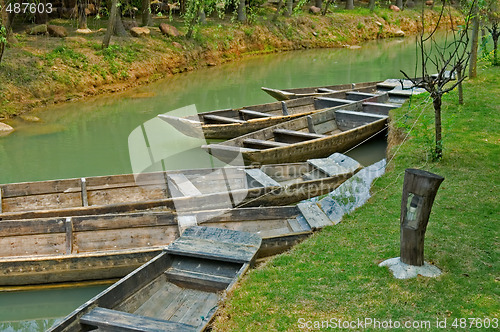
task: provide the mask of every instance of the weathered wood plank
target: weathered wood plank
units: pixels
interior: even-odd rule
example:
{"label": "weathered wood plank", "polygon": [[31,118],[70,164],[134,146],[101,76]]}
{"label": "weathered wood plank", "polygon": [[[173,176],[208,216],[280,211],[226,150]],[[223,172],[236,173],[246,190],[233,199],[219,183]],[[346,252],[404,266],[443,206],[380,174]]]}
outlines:
{"label": "weathered wood plank", "polygon": [[289,219],[288,222],[289,227],[291,228],[293,232],[300,232],[304,230],[296,219]]}
{"label": "weathered wood plank", "polygon": [[272,116],[269,114],[252,110],[245,109],[241,109],[237,111],[242,115],[243,120],[247,120],[255,118],[267,118]]}
{"label": "weathered wood plank", "polygon": [[292,143],[296,143],[326,137],[325,135],[311,133],[299,131],[284,129],[274,129],[273,132],[275,139],[280,142],[288,143],[288,144]]}
{"label": "weathered wood plank", "polygon": [[2,194],[3,190],[0,186],[0,215],[2,212]]}
{"label": "weathered wood plank", "polygon": [[317,134],[316,129],[315,129],[312,117],[309,115],[307,116],[306,116],[308,127],[308,129],[309,133],[316,134]]}
{"label": "weathered wood plank", "polygon": [[343,167],[338,165],[334,161],[327,158],[321,158],[319,159],[308,159],[307,162],[311,165],[315,167],[323,172],[329,176],[332,176],[340,174],[346,173],[349,171]]}
{"label": "weathered wood plank", "polygon": [[317,204],[313,203],[299,203],[297,206],[305,218],[312,229],[319,229],[332,224],[327,215],[321,210]]}
{"label": "weathered wood plank", "polygon": [[81,317],[81,323],[92,326],[95,326],[106,331],[143,331],[152,332],[163,331],[167,332],[186,331],[197,331],[196,327],[191,325],[165,320],[156,319],[104,308],[97,307]]}
{"label": "weathered wood plank", "polygon": [[273,148],[278,147],[287,146],[288,144],[283,142],[271,141],[257,139],[253,139],[249,138],[243,141],[243,144],[245,148],[261,149]]}
{"label": "weathered wood plank", "polygon": [[173,186],[180,192],[182,196],[197,196],[202,194],[189,180],[184,174],[180,173],[174,173],[172,174],[168,174],[167,177],[169,181],[169,188],[172,196],[174,196],[173,191],[170,187]]}
{"label": "weathered wood plank", "polygon": [[245,123],[245,121],[237,119],[226,117],[215,115],[205,114],[207,115],[203,115],[203,119],[204,119],[206,124],[215,123],[225,123],[229,124],[238,123]]}
{"label": "weathered wood plank", "polygon": [[178,223],[179,233],[180,234],[182,235],[185,230],[186,229],[190,227],[196,226],[198,225],[197,220],[195,215],[178,215],[177,219]]}
{"label": "weathered wood plank", "polygon": [[264,187],[275,186],[280,186],[280,184],[261,170],[259,169],[246,169],[245,171],[248,176],[253,180],[257,181],[260,185]]}
{"label": "weathered wood plank", "polygon": [[228,277],[217,275],[210,274],[183,270],[172,268],[165,272],[168,280],[174,283],[179,283],[183,285],[188,285],[192,288],[207,290],[208,289],[216,291],[225,289],[231,282],[234,277]]}

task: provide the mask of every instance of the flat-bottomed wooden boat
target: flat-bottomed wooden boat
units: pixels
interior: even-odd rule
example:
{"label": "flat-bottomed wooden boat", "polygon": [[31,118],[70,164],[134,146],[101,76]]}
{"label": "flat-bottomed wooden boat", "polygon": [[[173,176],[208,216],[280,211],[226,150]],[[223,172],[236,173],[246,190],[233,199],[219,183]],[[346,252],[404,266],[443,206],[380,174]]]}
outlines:
{"label": "flat-bottomed wooden boat", "polygon": [[372,94],[382,93],[377,90],[376,85],[377,82],[369,82],[365,83],[359,83],[354,89],[349,85],[343,85],[338,87],[335,91],[331,90],[325,96],[331,99],[322,103],[315,103],[314,96],[293,100],[241,107],[242,108],[220,110],[200,113],[196,115],[181,117],[172,116],[167,113],[158,115],[159,118],[167,122],[173,126],[179,131],[188,136],[209,139],[228,139],[243,135],[254,131],[316,112],[321,109],[332,107],[338,107],[360,98],[366,98],[366,94]]}
{"label": "flat-bottomed wooden boat", "polygon": [[233,288],[236,282],[250,267],[261,244],[261,238],[255,234],[214,228],[194,227],[186,230],[183,235],[157,256],[96,296],[78,308],[60,322],[47,331],[86,331],[96,329],[104,331],[203,331],[214,316],[226,293]]}
{"label": "flat-bottomed wooden boat", "polygon": [[69,218],[48,218],[25,220],[2,221],[0,229],[0,286],[7,288],[17,286],[108,279],[122,277],[159,254],[163,248],[179,237],[181,231],[191,226],[207,226],[256,233],[264,239],[258,254],[260,258],[281,253],[310,235],[313,230],[332,224],[326,215],[314,203],[301,203],[296,206],[245,208],[201,211],[179,214],[170,211],[86,216],[80,216]]}
{"label": "flat-bottomed wooden boat", "polygon": [[329,192],[342,183],[360,169],[360,164],[345,155],[335,154],[323,160],[312,160],[308,162],[271,165],[260,167],[227,167],[221,168],[145,173],[136,176],[132,174],[45,181],[8,184],[0,185],[0,220],[28,219],[61,216],[65,217],[82,215],[120,213],[145,210],[154,208],[181,211],[236,207],[241,206],[284,205]]}
{"label": "flat-bottomed wooden boat", "polygon": [[[388,95],[384,94],[354,102],[339,109],[329,109],[267,128],[220,143],[201,146],[214,156],[227,163],[231,163],[238,156],[242,156],[246,164],[269,164],[275,162],[297,162],[313,158],[320,158],[335,152],[342,152],[386,129],[389,110],[401,106],[397,104],[387,103]],[[318,102],[329,98],[317,97]]]}

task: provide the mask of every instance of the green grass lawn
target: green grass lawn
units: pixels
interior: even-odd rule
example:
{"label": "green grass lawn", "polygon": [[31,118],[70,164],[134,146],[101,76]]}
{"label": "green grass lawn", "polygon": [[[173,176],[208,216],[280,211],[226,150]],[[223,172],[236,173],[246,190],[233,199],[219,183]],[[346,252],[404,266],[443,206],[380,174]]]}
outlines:
{"label": "green grass lawn", "polygon": [[[467,82],[464,87],[465,105],[458,105],[456,90],[443,98],[443,125],[444,145],[443,160],[432,163],[431,153],[433,138],[433,106],[428,98],[420,97],[394,112],[392,116],[398,127],[409,128],[417,121],[405,143],[393,149],[387,173],[376,181],[372,189],[373,196],[367,204],[343,219],[339,225],[326,228],[287,253],[276,257],[248,274],[230,297],[214,325],[215,330],[250,331],[296,331],[310,327],[314,330],[327,330],[326,325],[316,329],[313,321],[327,321],[331,323],[369,318],[381,321],[417,324],[421,321],[430,321],[431,330],[436,330],[436,320],[445,321],[449,329],[455,323],[457,330],[477,330],[480,321],[468,318],[491,319],[491,326],[500,326],[499,200],[500,130],[500,68],[489,67],[480,71],[477,79]],[[420,168],[446,177],[436,196],[426,235],[425,259],[442,270],[443,274],[436,278],[420,277],[408,280],[395,280],[387,268],[378,267],[378,263],[386,259],[399,256],[399,223],[401,194],[405,168]],[[355,330],[364,330],[356,325]]]}

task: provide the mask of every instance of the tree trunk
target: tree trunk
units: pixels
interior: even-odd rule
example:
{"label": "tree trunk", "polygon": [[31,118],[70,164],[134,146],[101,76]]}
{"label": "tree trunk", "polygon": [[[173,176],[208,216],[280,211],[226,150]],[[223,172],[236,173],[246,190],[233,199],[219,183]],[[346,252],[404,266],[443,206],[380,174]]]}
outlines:
{"label": "tree trunk", "polygon": [[203,8],[201,8],[198,13],[198,16],[199,20],[198,18],[199,23],[204,25],[205,23],[206,25],[206,16],[205,12]]}
{"label": "tree trunk", "polygon": [[375,0],[370,0],[369,3],[369,7],[370,11],[371,11],[373,12],[375,8]]}
{"label": "tree trunk", "polygon": [[404,7],[403,0],[396,0],[396,6],[401,10],[403,10],[403,5]]}
{"label": "tree trunk", "polygon": [[477,75],[477,52],[478,48],[479,28],[479,18],[477,14],[477,10],[475,10],[475,14],[473,18],[471,46],[471,50],[469,66],[469,77],[474,79]]}
{"label": "tree trunk", "polygon": [[121,7],[117,7],[116,11],[116,15],[113,33],[117,36],[122,37],[128,36],[128,34],[123,24],[122,18]]}
{"label": "tree trunk", "polygon": [[290,17],[292,15],[293,9],[293,0],[286,0],[286,14],[284,14],[288,17]]}
{"label": "tree trunk", "polygon": [[142,26],[146,26],[150,25],[151,21],[151,1],[149,0],[142,0]]}
{"label": "tree trunk", "polygon": [[326,15],[327,12],[329,7],[334,1],[335,0],[327,0],[327,1],[323,10],[322,14],[323,16]]}
{"label": "tree trunk", "polygon": [[238,21],[241,22],[245,23],[247,21],[246,12],[246,2],[245,0],[241,0],[239,1],[238,10]]}
{"label": "tree trunk", "polygon": [[[38,24],[47,24],[48,20],[48,14],[46,11],[42,11],[40,12],[36,11],[35,16],[35,23]],[[43,8],[46,8],[47,1],[45,0],[41,0],[39,3],[41,3],[46,6]],[[37,3],[39,2],[35,2]]]}
{"label": "tree trunk", "polygon": [[433,104],[435,112],[435,158],[438,160],[442,158],[442,136],[441,113],[441,103],[442,103],[440,95],[434,95],[433,98]]}
{"label": "tree trunk", "polygon": [[88,0],[78,0],[78,18],[79,16],[78,25],[78,29],[87,29],[87,20],[86,9],[88,5]]}
{"label": "tree trunk", "polygon": [[315,2],[315,6],[318,8],[322,8],[323,2],[323,0],[316,0]]}
{"label": "tree trunk", "polygon": [[186,13],[186,0],[180,0],[179,3],[180,8],[180,12],[183,14]]}
{"label": "tree trunk", "polygon": [[350,10],[354,9],[354,7],[353,0],[346,0],[346,4],[345,8],[346,10]]}
{"label": "tree trunk", "polygon": [[111,36],[114,30],[117,13],[117,0],[112,0],[111,5],[110,13],[107,30],[103,40],[102,48],[106,48],[108,47],[110,42]]}
{"label": "tree trunk", "polygon": [[273,15],[272,21],[275,22],[279,16],[279,14],[283,6],[283,0],[279,0],[277,7],[277,9],[274,16]]}

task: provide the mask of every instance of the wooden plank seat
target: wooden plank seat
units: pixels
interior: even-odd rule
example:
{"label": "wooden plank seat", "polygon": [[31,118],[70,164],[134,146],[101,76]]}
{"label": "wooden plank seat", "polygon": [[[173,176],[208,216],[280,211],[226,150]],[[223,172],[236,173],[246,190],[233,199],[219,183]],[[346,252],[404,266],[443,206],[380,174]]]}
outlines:
{"label": "wooden plank seat", "polygon": [[325,137],[327,136],[319,134],[297,131],[285,129],[273,129],[274,136],[276,141],[287,143],[296,143]]}
{"label": "wooden plank seat", "polygon": [[348,91],[350,92],[346,92],[346,97],[347,99],[357,101],[377,96],[377,94],[363,92],[353,91]]}
{"label": "wooden plank seat", "polygon": [[[168,183],[170,192],[173,197],[180,196],[197,196],[202,194],[194,185],[184,174],[180,173],[173,173],[171,174],[167,174]],[[175,186],[175,191],[173,187],[173,186]],[[177,194],[180,193],[180,195]]]}
{"label": "wooden plank seat", "polygon": [[245,139],[243,142],[244,147],[248,148],[259,149],[263,149],[274,148],[278,147],[287,146],[288,144],[282,142],[274,141],[261,140],[257,139],[253,139],[249,138],[250,139]]}
{"label": "wooden plank seat", "polygon": [[168,280],[174,283],[181,283],[182,285],[186,285],[192,288],[199,288],[205,290],[209,289],[220,290],[224,289],[232,282],[233,278],[224,276],[197,272],[195,271],[190,271],[172,268],[164,272],[166,276],[167,276]]}
{"label": "wooden plank seat", "polygon": [[322,97],[316,97],[314,100],[314,105],[315,109],[319,109],[328,108],[345,105],[351,104],[356,102],[357,101],[351,100],[338,98]]}
{"label": "wooden plank seat", "polygon": [[400,107],[400,105],[384,103],[370,102],[364,102],[363,105],[363,111],[365,112],[383,115],[388,115],[389,111],[396,108]]}
{"label": "wooden plank seat", "polygon": [[333,90],[328,88],[324,88],[325,87],[321,88],[317,88],[317,92],[320,93],[333,93],[338,92],[337,90]]}
{"label": "wooden plank seat", "polygon": [[245,121],[243,120],[237,119],[221,116],[209,114],[205,114],[207,115],[203,115],[204,122],[207,124],[221,124],[219,123],[226,124],[230,124],[245,123]]}
{"label": "wooden plank seat", "polygon": [[332,224],[331,220],[328,217],[320,208],[316,203],[307,202],[305,203],[299,203],[297,206],[300,211],[312,229],[319,229]]}
{"label": "wooden plank seat", "polygon": [[253,182],[255,181],[263,187],[274,186],[280,186],[280,184],[261,170],[259,169],[246,169],[245,171],[247,175],[249,178],[249,182]]}
{"label": "wooden plank seat", "polygon": [[251,261],[261,241],[260,237],[253,234],[241,232],[236,232],[231,230],[225,229],[202,227],[187,228],[183,235],[167,247],[166,251],[170,254],[192,257],[205,258],[234,263],[247,263]]}
{"label": "wooden plank seat", "polygon": [[185,324],[171,321],[152,318],[100,307],[96,307],[86,314],[82,316],[80,322],[83,324],[97,327],[101,330],[112,331],[149,331],[147,332],[158,331],[172,332],[181,331],[197,331],[197,327],[192,325]]}
{"label": "wooden plank seat", "polygon": [[247,120],[257,118],[268,118],[272,116],[269,114],[251,110],[243,109],[242,109],[238,111],[240,113],[240,117],[244,120]]}

